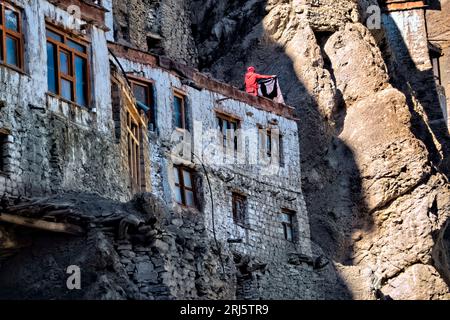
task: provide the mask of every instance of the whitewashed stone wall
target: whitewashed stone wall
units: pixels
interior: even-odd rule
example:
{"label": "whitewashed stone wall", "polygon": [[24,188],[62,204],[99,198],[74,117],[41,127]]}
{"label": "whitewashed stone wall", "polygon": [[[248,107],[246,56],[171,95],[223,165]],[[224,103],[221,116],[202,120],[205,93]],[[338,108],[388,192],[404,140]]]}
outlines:
{"label": "whitewashed stone wall", "polygon": [[47,64],[45,24],[46,19],[67,30],[79,32],[80,23],[74,23],[74,18],[67,12],[45,1],[39,0],[24,1],[18,0],[12,2],[23,10],[24,48],[24,74],[0,65],[0,127],[10,131],[9,142],[6,149],[7,157],[6,175],[0,175],[0,194],[6,193],[16,195],[35,195],[63,190],[74,190],[98,193],[108,197],[125,200],[131,198],[128,177],[119,160],[124,157],[114,143],[111,101],[109,55],[104,31],[92,25],[86,31],[90,40],[91,88],[92,105],[90,110],[73,105],[47,94]]}
{"label": "whitewashed stone wall", "polygon": [[[151,151],[153,175],[158,172],[158,176],[152,177],[153,191],[163,198],[176,211],[184,211],[173,200],[172,187],[173,183],[172,168],[174,163],[181,163],[194,168],[201,177],[202,201],[201,208],[209,235],[213,237],[211,197],[206,177],[199,158],[205,163],[212,186],[212,196],[214,203],[214,212],[215,232],[218,239],[225,242],[229,239],[242,239],[242,243],[229,245],[235,252],[256,256],[262,259],[285,261],[288,253],[297,251],[311,257],[309,225],[307,213],[301,190],[299,142],[296,122],[242,102],[230,99],[217,93],[182,84],[180,78],[165,69],[131,61],[123,58],[119,58],[125,71],[154,82],[154,95],[156,110],[156,133],[152,133],[154,147]],[[232,115],[240,119],[241,130],[246,130],[246,134],[256,139],[258,125],[266,126],[270,123],[275,123],[283,138],[283,151],[284,166],[272,173],[266,166],[259,164],[238,165],[234,164],[221,164],[222,154],[211,152],[212,146],[210,142],[221,138],[207,136],[207,132],[218,127],[216,110]],[[196,155],[191,163],[171,158],[169,152],[176,144],[170,139],[174,131],[173,118],[173,89],[185,92],[187,102],[188,126],[194,141],[193,151]],[[245,228],[234,224],[232,216],[232,191],[239,192],[247,196],[249,226]],[[296,215],[297,240],[295,244],[285,240],[280,220],[280,213],[282,208],[294,210]],[[245,146],[245,159],[257,158],[256,149],[249,147],[253,140],[247,139]],[[210,159],[206,154],[212,154]]]}

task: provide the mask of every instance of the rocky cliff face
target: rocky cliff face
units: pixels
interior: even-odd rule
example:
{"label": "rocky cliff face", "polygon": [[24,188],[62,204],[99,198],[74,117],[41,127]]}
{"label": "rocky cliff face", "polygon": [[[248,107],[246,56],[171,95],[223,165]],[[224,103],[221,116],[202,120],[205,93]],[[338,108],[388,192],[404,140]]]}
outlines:
{"label": "rocky cliff face", "polygon": [[437,299],[450,298],[449,232],[450,193],[448,180],[436,163],[437,150],[441,150],[440,157],[448,157],[439,145],[439,141],[417,133],[416,124],[424,122],[424,113],[411,108],[410,100],[399,88],[392,74],[389,49],[384,30],[369,31],[362,23],[365,17],[365,8],[375,1],[320,1],[319,6],[311,6],[309,1],[282,0],[216,1],[193,1],[191,9],[194,34],[201,68],[219,78],[240,87],[246,66],[254,64],[260,73],[278,74],[287,103],[296,107],[299,119],[303,180],[303,187],[311,220],[311,232],[317,252],[323,251],[334,261],[334,265],[319,275],[325,281],[316,288],[327,298],[339,298],[347,296],[369,299],[385,295],[395,299]]}

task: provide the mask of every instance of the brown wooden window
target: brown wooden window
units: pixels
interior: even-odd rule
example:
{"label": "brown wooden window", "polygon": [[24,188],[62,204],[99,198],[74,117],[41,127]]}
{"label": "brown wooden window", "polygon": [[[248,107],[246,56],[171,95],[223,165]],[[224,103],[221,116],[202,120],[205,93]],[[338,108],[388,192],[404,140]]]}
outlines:
{"label": "brown wooden window", "polygon": [[128,156],[129,169],[131,182],[134,190],[140,190],[141,182],[141,152],[140,148],[141,134],[141,128],[139,124],[139,119],[135,118],[139,115],[133,114],[127,109],[127,134]]}
{"label": "brown wooden window", "polygon": [[90,88],[89,83],[89,71],[88,44],[84,41],[70,36],[49,25],[46,26],[47,40],[47,60],[48,82],[48,90],[53,93],[65,99],[73,102],[81,106],[88,107],[89,103]]}
{"label": "brown wooden window", "polygon": [[221,114],[217,114],[218,121],[219,127],[221,133],[224,152],[225,153],[229,152],[229,150],[233,150],[235,157],[238,149],[238,139],[237,130],[239,129],[240,121],[237,119],[227,115]]}
{"label": "brown wooden window", "polygon": [[186,113],[185,96],[179,93],[175,92],[174,95],[174,103],[173,107],[174,117],[174,123],[176,128],[185,129],[187,129],[187,118]]}
{"label": "brown wooden window", "polygon": [[258,126],[258,137],[259,153],[262,158],[270,159],[271,162],[274,162],[273,158],[277,158],[279,165],[283,167],[285,163],[284,164],[283,145],[283,138],[278,129],[264,128],[262,126]]}
{"label": "brown wooden window", "polygon": [[23,44],[22,21],[22,14],[20,10],[5,2],[0,0],[0,63],[22,71],[23,67]]}
{"label": "brown wooden window", "polygon": [[190,207],[196,207],[195,195],[195,191],[193,177],[193,173],[191,169],[181,166],[174,165],[173,169],[174,179],[174,183],[175,191],[174,189],[176,203]]}
{"label": "brown wooden window", "polygon": [[270,158],[272,157],[272,133],[271,129],[264,129],[262,126],[258,127],[258,140],[260,155]]}
{"label": "brown wooden window", "polygon": [[281,222],[283,230],[284,238],[289,241],[293,242],[295,233],[294,224],[295,211],[290,210],[286,209],[282,209],[281,216]]}
{"label": "brown wooden window", "polygon": [[247,197],[241,194],[237,193],[233,193],[232,196],[232,207],[233,221],[237,224],[242,226],[246,226],[247,224]]}
{"label": "brown wooden window", "polygon": [[111,85],[111,97],[112,115],[115,127],[115,133],[116,143],[120,142],[120,140],[122,133],[121,113],[122,105],[122,96],[121,87],[120,87],[118,82],[113,79],[112,78]]}
{"label": "brown wooden window", "polygon": [[153,92],[153,85],[151,82],[147,82],[136,79],[130,79],[132,90],[135,97],[139,104],[143,104],[142,108],[138,105],[138,109],[142,109],[146,109],[146,114],[148,118],[149,128],[152,129],[156,128],[156,120],[155,115],[156,113],[154,109]]}

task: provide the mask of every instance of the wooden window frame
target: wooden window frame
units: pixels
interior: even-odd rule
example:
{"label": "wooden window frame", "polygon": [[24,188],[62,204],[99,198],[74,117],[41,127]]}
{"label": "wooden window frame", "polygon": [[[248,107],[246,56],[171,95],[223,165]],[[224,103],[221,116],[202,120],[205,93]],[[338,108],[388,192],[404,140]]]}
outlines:
{"label": "wooden window frame", "polygon": [[128,162],[130,181],[133,189],[140,191],[141,189],[142,170],[141,165],[141,150],[142,128],[140,122],[139,115],[136,113],[134,113],[127,109],[126,112],[127,145],[128,157]]}
{"label": "wooden window frame", "polygon": [[[284,208],[281,210],[281,214],[289,216],[289,222],[283,221],[283,219],[280,219],[283,228],[284,238],[287,241],[291,242],[295,242],[296,236],[296,229],[295,225],[294,218],[296,215],[296,211],[295,211],[288,209]],[[292,239],[288,239],[287,232],[288,227],[291,231]]]}
{"label": "wooden window frame", "polygon": [[131,90],[134,96],[134,93],[133,86],[138,85],[146,88],[148,99],[150,101],[147,101],[146,106],[150,108],[150,112],[154,119],[151,119],[147,113],[148,121],[148,122],[153,124],[155,130],[156,128],[156,111],[155,107],[156,105],[154,99],[154,81],[145,79],[138,77],[127,75],[129,79],[131,86]]}
{"label": "wooden window frame", "polygon": [[[233,222],[238,225],[244,227],[248,227],[248,223],[247,218],[248,218],[247,203],[247,196],[241,193],[237,192],[233,192],[232,195],[232,210]],[[243,217],[239,217],[236,206],[237,200],[241,201],[244,204],[245,208],[244,216]]]}
{"label": "wooden window frame", "polygon": [[[2,55],[0,58],[0,65],[3,65],[22,73],[24,72],[24,45],[23,22],[23,10],[5,1],[0,1],[0,13],[1,19],[0,30],[2,34],[0,38],[0,45],[2,49]],[[18,66],[7,64],[7,56],[6,39],[8,35],[18,41],[17,42],[18,46],[16,56],[19,65]],[[11,30],[6,28],[5,13],[5,8],[10,9],[17,13],[18,17],[18,31]]]}
{"label": "wooden window frame", "polygon": [[[90,49],[90,43],[85,39],[80,39],[80,37],[63,30],[46,21],[45,28],[62,37],[63,42],[58,41],[49,37],[46,34],[46,44],[49,42],[56,46],[56,84],[57,88],[56,89],[57,93],[49,92],[49,93],[78,106],[87,108],[89,109],[91,105],[91,92],[90,57],[89,53]],[[75,67],[75,56],[78,56],[85,60],[86,64],[85,68],[86,76],[86,105],[84,106],[80,104],[76,101],[77,99]],[[60,61],[60,52],[69,52],[71,56],[69,68],[71,68],[71,75],[66,75],[61,72]],[[61,85],[62,79],[63,79],[72,83],[72,91],[73,101],[62,96]],[[84,53],[72,48],[65,43],[69,40],[86,48]]]}
{"label": "wooden window frame", "polygon": [[[433,47],[429,49],[429,55],[432,68],[433,77],[437,85],[442,85],[442,76],[440,59],[442,55],[442,52],[438,49]],[[436,64],[433,62],[436,61]]]}
{"label": "wooden window frame", "polygon": [[[194,180],[194,173],[192,169],[188,167],[181,165],[173,165],[173,172],[177,171],[178,177],[178,183],[177,183],[174,178],[174,184],[175,188],[179,188],[180,190],[181,199],[181,203],[179,202],[175,199],[176,202],[180,205],[184,207],[197,209],[196,190]],[[186,190],[192,192],[193,196],[194,202],[193,206],[191,206],[187,205],[186,196]],[[189,187],[185,186],[184,181],[183,171],[188,172],[189,174],[192,187]]]}
{"label": "wooden window frame", "polygon": [[[272,135],[272,128],[266,128],[261,125],[257,125],[258,131],[258,145],[259,153],[260,155],[264,154],[267,159],[271,159],[272,155],[273,143],[271,133]],[[270,149],[267,148],[267,143],[268,139],[270,142]],[[264,136],[264,140],[262,140],[263,135]]]}
{"label": "wooden window frame", "polygon": [[[185,130],[187,130],[187,119],[186,114],[187,116],[186,109],[186,94],[183,92],[179,90],[174,89],[173,92],[174,101],[173,102],[173,107],[175,104],[175,99],[176,97],[181,99],[182,101],[181,107],[182,105],[181,111],[182,123],[183,127],[182,128],[178,127],[175,126],[176,129]],[[174,118],[175,116],[175,110],[173,110]]]}
{"label": "wooden window frame", "polygon": [[[218,122],[221,138],[222,136],[222,142],[225,155],[227,146],[225,145],[224,141],[228,142],[229,138],[227,134],[224,135],[223,130],[220,126],[220,121],[226,121],[232,123],[236,123],[236,131],[238,131],[241,127],[241,119],[232,115],[219,112],[216,111],[216,115]],[[239,136],[237,136],[235,131],[234,136],[233,147],[234,153],[234,157],[236,158],[238,150],[239,140]]]}

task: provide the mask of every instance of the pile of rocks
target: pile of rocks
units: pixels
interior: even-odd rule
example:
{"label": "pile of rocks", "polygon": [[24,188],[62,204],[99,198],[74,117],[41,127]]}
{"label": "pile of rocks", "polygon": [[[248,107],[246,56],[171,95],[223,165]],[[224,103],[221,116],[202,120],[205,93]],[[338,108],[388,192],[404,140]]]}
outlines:
{"label": "pile of rocks", "polygon": [[[10,234],[16,238],[26,238],[30,241],[14,255],[5,260],[0,270],[0,297],[8,299],[15,298],[38,299],[234,299],[236,290],[235,267],[230,253],[219,247],[206,238],[205,229],[198,215],[186,212],[181,216],[175,216],[173,212],[168,211],[162,202],[150,194],[140,194],[127,204],[117,203],[92,195],[60,195],[47,200],[39,199],[40,203],[62,201],[74,208],[73,214],[83,216],[85,233],[78,236],[38,231],[22,226],[18,226],[8,223],[1,223],[2,235]],[[81,290],[68,290],[66,286],[66,268],[71,265],[77,265],[81,271]]]}

